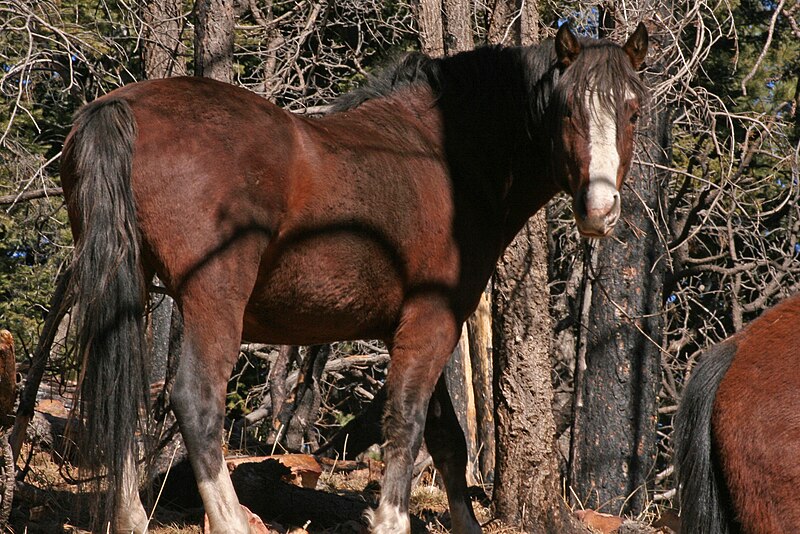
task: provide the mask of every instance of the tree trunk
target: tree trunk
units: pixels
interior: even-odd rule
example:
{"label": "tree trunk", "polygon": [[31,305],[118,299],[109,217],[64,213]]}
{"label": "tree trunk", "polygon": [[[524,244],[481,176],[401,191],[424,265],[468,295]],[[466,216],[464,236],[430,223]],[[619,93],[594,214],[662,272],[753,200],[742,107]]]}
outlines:
{"label": "tree trunk", "polygon": [[555,454],[555,425],[551,405],[553,395],[551,382],[549,348],[552,328],[548,308],[547,261],[546,224],[542,211],[530,220],[503,255],[495,275],[493,318],[494,334],[494,391],[497,422],[495,488],[493,497],[494,515],[509,524],[517,525],[529,532],[565,533],[581,530],[562,503],[558,467]]}
{"label": "tree trunk", "polygon": [[16,366],[14,342],[12,334],[7,330],[0,329],[0,427],[5,430],[12,425],[14,421],[14,406],[16,398]]}
{"label": "tree trunk", "polygon": [[474,46],[470,21],[470,7],[468,2],[464,0],[443,0],[444,26],[444,38],[445,50],[448,55],[451,55],[461,51],[471,50]]}
{"label": "tree trunk", "polygon": [[530,2],[523,0],[498,0],[494,8],[489,14],[488,29],[488,39],[490,43],[508,45],[527,46],[538,42],[539,24],[538,2]]}
{"label": "tree trunk", "polygon": [[195,47],[195,75],[211,78],[229,83],[233,82],[233,57],[235,13],[234,0],[197,0],[195,7],[197,20],[196,24]]}
{"label": "tree trunk", "polygon": [[144,36],[143,59],[146,79],[164,78],[172,76],[183,76],[187,74],[185,58],[185,48],[181,40],[183,29],[183,19],[181,11],[182,2],[178,0],[149,0],[144,4],[142,16],[144,21]]}
{"label": "tree trunk", "polygon": [[[656,421],[657,415],[656,395],[660,379],[661,306],[666,252],[660,239],[659,216],[666,177],[652,165],[634,164],[622,202],[622,222],[615,231],[615,238],[600,242],[584,263],[587,273],[581,323],[585,329],[580,336],[575,381],[574,415],[570,465],[570,485],[585,507],[609,506],[605,512],[638,514],[647,501],[646,480],[654,467],[657,449]],[[667,110],[650,109],[641,118],[639,130],[645,148],[639,151],[637,161],[668,165],[669,121]]]}
{"label": "tree trunk", "polygon": [[491,307],[491,292],[487,290],[483,294],[477,309],[467,322],[468,343],[472,368],[472,383],[474,395],[474,403],[477,432],[476,441],[478,449],[478,470],[484,482],[493,482],[494,478],[495,454],[495,425],[492,383],[492,330]]}
{"label": "tree trunk", "polygon": [[415,4],[416,16],[418,22],[421,48],[423,52],[433,57],[439,57],[445,55],[451,55],[463,51],[470,50],[474,47],[473,36],[470,21],[470,7],[469,2],[462,0],[418,0]]}
{"label": "tree trunk", "polygon": [[433,57],[443,56],[445,52],[443,22],[440,0],[419,0],[415,3],[416,13],[416,17],[419,27],[419,36],[421,48],[423,52]]}
{"label": "tree trunk", "polygon": [[[496,418],[496,462],[493,501],[494,515],[506,523],[517,525],[529,532],[566,534],[573,532],[586,532],[563,504],[555,439],[555,423],[552,409],[553,391],[551,377],[550,345],[553,331],[549,308],[547,222],[544,208],[532,217],[505,252],[498,265],[494,281],[493,310],[494,395]],[[508,0],[505,6],[497,6],[506,13],[519,14],[519,19],[511,29],[511,43],[522,45],[538,43],[538,6],[536,2],[522,4],[522,12],[514,0]],[[495,31],[494,35],[501,38],[506,32]]]}

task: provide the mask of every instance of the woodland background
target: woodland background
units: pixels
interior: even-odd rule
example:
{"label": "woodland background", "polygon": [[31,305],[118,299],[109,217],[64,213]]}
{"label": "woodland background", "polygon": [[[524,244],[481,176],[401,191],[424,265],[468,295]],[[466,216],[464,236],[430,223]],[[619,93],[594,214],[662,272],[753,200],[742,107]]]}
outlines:
{"label": "woodland background", "polygon": [[[83,104],[122,85],[147,78],[192,74],[230,80],[296,113],[322,113],[329,102],[405,52],[418,49],[437,56],[488,44],[529,45],[553,35],[558,24],[568,20],[578,34],[622,40],[643,20],[651,33],[651,49],[643,74],[652,92],[638,134],[636,159],[623,196],[623,222],[607,241],[579,239],[565,194],[557,198],[526,227],[499,264],[498,273],[447,372],[468,433],[472,460],[471,481],[494,489],[494,515],[535,532],[557,504],[531,495],[553,494],[575,506],[644,517],[672,506],[675,490],[671,470],[671,422],[685,382],[703,349],[734,333],[769,306],[800,288],[800,112],[800,4],[795,0],[633,0],[622,2],[491,0],[337,1],[189,0],[0,0],[0,325],[15,335],[20,373],[24,376],[41,333],[56,279],[69,262],[72,246],[58,179],[58,158],[73,113]],[[324,443],[379,396],[389,359],[378,342],[362,341],[305,349],[245,345],[228,391],[232,437],[249,447],[309,451]],[[154,380],[169,384],[170,334],[180,322],[164,297],[153,300]],[[65,388],[76,377],[65,320],[46,368],[46,383]]]}

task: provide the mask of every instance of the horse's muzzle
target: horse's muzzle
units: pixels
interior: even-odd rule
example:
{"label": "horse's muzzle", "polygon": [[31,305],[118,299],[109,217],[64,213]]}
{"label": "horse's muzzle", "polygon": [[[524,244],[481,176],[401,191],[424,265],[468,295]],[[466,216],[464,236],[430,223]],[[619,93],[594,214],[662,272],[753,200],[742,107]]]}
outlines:
{"label": "horse's muzzle", "polygon": [[590,185],[580,191],[573,199],[573,210],[579,232],[585,237],[605,237],[610,234],[619,219],[621,210],[620,194],[611,180],[598,180],[590,181]]}

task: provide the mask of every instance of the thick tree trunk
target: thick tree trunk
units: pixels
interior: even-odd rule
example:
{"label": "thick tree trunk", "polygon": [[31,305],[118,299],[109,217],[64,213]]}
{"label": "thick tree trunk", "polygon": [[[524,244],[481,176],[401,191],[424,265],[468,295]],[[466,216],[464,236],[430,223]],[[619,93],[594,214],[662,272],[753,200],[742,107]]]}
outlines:
{"label": "thick tree trunk", "polygon": [[469,3],[463,0],[443,0],[444,26],[444,37],[445,51],[449,56],[458,52],[472,49],[474,45],[470,21],[470,8]]}
{"label": "thick tree trunk", "polygon": [[495,516],[507,523],[517,525],[530,532],[566,533],[581,530],[562,504],[559,475],[555,452],[555,426],[551,404],[553,395],[551,382],[549,349],[552,330],[548,307],[546,229],[545,217],[541,212],[530,220],[504,254],[499,264],[495,278],[493,319],[494,331],[495,378],[494,391],[497,422],[495,489],[493,499]]}
{"label": "thick tree trunk", "polygon": [[[555,437],[555,423],[552,409],[553,391],[551,377],[550,345],[553,331],[549,309],[547,222],[543,208],[530,220],[505,252],[498,265],[494,281],[493,314],[494,393],[496,416],[496,462],[493,501],[494,515],[507,523],[517,525],[530,532],[567,534],[573,532],[586,532],[564,505],[561,495],[560,472],[557,460]],[[528,45],[538,42],[538,4],[527,2],[520,7],[514,0],[508,0],[504,10],[520,18],[511,30],[513,44]]]}
{"label": "thick tree trunk", "polygon": [[197,20],[196,24],[195,45],[195,75],[207,77],[230,83],[233,79],[233,62],[234,28],[236,14],[233,0],[197,0],[195,7]]}
{"label": "thick tree trunk", "polygon": [[572,489],[585,507],[595,508],[604,504],[608,512],[639,513],[647,500],[646,481],[654,466],[656,454],[656,396],[660,378],[661,305],[666,253],[659,237],[659,216],[665,176],[648,163],[666,165],[669,142],[669,119],[666,110],[650,111],[641,120],[640,131],[645,147],[637,156],[646,164],[634,164],[622,202],[622,222],[615,231],[615,237],[597,244],[597,248],[585,262],[587,271],[582,325],[586,328],[579,337],[584,341],[578,346],[570,475]]}
{"label": "thick tree trunk", "polygon": [[185,55],[186,51],[181,40],[184,28],[181,10],[182,4],[181,0],[149,0],[144,3],[142,16],[144,21],[144,36],[143,59],[146,78],[151,79],[175,76],[183,76],[187,74]]}
{"label": "thick tree trunk", "polygon": [[419,36],[422,51],[427,54],[433,57],[443,56],[445,52],[443,22],[441,0],[418,0],[415,3],[416,13],[416,17],[419,27]]}
{"label": "thick tree trunk", "polygon": [[494,8],[489,14],[488,27],[488,39],[490,43],[497,44],[525,46],[538,42],[539,24],[538,2],[533,2],[522,0],[498,0]]}
{"label": "thick tree trunk", "polygon": [[418,22],[421,48],[423,52],[433,57],[439,57],[445,55],[451,55],[474,48],[473,35],[470,22],[470,7],[469,2],[462,0],[418,0],[415,4],[416,16]]}

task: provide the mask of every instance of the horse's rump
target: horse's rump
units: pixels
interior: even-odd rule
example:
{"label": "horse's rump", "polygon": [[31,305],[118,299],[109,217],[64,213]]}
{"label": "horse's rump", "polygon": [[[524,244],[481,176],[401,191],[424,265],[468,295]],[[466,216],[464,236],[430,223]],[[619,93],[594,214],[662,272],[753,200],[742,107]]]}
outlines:
{"label": "horse's rump", "polygon": [[[682,511],[686,527],[701,532],[739,532],[773,534],[792,531],[800,522],[800,499],[796,491],[800,483],[800,467],[793,459],[800,455],[800,349],[800,298],[798,294],[769,309],[739,333],[711,350],[695,371],[685,391],[678,414],[676,463],[683,488]],[[715,492],[716,499],[707,498]]]}

